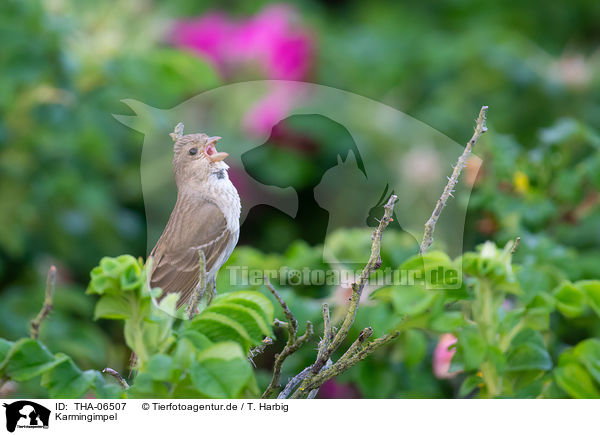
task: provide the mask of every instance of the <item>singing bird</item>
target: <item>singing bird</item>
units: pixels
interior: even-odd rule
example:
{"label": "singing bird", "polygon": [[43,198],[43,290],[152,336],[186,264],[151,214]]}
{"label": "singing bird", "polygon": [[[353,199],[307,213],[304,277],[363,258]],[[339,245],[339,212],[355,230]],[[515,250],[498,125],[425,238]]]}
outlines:
{"label": "singing bird", "polygon": [[179,123],[170,135],[174,141],[173,171],[177,188],[177,199],[165,229],[151,253],[152,262],[150,276],[150,287],[160,287],[163,291],[162,296],[171,293],[179,293],[178,308],[186,304],[188,316],[193,317],[197,305],[208,288],[210,301],[216,292],[215,285],[215,277],[218,271],[230,256],[238,240],[241,205],[238,193],[228,176],[229,166],[223,161],[229,154],[216,151],[216,143],[221,137],[210,137],[205,134],[183,134],[183,124]]}

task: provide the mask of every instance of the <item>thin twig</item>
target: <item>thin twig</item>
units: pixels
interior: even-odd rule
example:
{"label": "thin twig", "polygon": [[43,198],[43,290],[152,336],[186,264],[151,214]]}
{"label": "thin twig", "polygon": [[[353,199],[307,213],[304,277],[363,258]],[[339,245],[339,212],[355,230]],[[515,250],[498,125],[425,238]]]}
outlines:
{"label": "thin twig", "polygon": [[377,349],[391,341],[399,335],[401,331],[394,331],[370,342],[364,345],[364,347],[356,353],[345,358],[341,358],[330,367],[311,377],[305,379],[303,383],[294,393],[290,398],[298,398],[303,396],[306,391],[310,391],[321,386],[326,381],[344,372],[359,362],[363,360]]}
{"label": "thin twig", "polygon": [[278,396],[278,399],[284,399],[288,397],[296,386],[310,374],[311,367],[309,366],[302,371],[291,379],[280,393]]}
{"label": "thin twig", "polygon": [[273,339],[270,337],[265,337],[260,345],[252,348],[249,351],[248,359],[252,364],[255,368],[256,366],[254,362],[253,359],[264,351],[268,346],[273,344]]}
{"label": "thin twig", "polygon": [[519,237],[518,236],[515,240],[513,245],[511,249],[511,255],[513,255],[518,248],[519,247],[521,238]]}
{"label": "thin twig", "polygon": [[[319,391],[319,387],[315,388],[316,389],[311,390],[307,397],[309,399],[314,399],[317,395]],[[333,365],[331,364],[333,364],[331,359],[329,359],[321,371],[323,371],[327,369]]]}
{"label": "thin twig", "polygon": [[[384,215],[372,235],[371,253],[368,261],[358,279],[352,286],[353,293],[350,299],[350,303],[343,322],[335,335],[329,320],[329,310],[327,306],[323,306],[324,326],[324,336],[320,343],[317,357],[308,374],[291,397],[296,398],[311,394],[313,390],[318,389],[328,378],[323,374],[335,372],[338,374],[347,369],[348,365],[343,366],[344,363],[364,351],[363,344],[372,334],[372,329],[368,328],[362,332],[356,341],[344,355],[346,359],[337,361],[329,367],[330,357],[346,338],[350,329],[354,322],[359,305],[362,292],[372,272],[381,266],[380,250],[383,232],[392,220],[393,209],[398,196],[392,194],[384,208]],[[350,357],[349,352],[355,352],[354,356]]]}
{"label": "thin twig", "polygon": [[32,339],[37,339],[39,335],[39,329],[42,323],[52,310],[53,308],[53,300],[56,278],[56,268],[53,264],[49,269],[47,276],[45,295],[45,297],[42,308],[36,317],[30,322],[30,335]]}
{"label": "thin twig", "polygon": [[284,322],[276,318],[275,317],[273,324],[273,326],[281,328],[283,328],[287,329],[288,327],[288,323],[286,322]]}
{"label": "thin twig", "polygon": [[125,379],[115,370],[111,368],[107,367],[101,371],[103,372],[101,373],[105,373],[115,378],[121,386],[125,390],[129,389],[129,386]]}
{"label": "thin twig", "polygon": [[317,359],[321,358],[328,347],[331,341],[334,337],[333,329],[331,324],[329,307],[327,303],[324,303],[322,307],[322,311],[324,323],[324,332],[323,337],[319,344],[318,351]]}
{"label": "thin twig", "polygon": [[[269,385],[262,395],[262,398],[267,398],[278,388],[281,375],[282,366],[286,358],[298,350],[306,341],[312,337],[313,333],[313,326],[311,322],[307,320],[305,333],[301,336],[297,337],[298,322],[293,314],[283,299],[265,275],[264,282],[267,287],[274,296],[281,306],[288,321],[286,325],[288,329],[288,339],[286,344],[282,351],[276,356],[273,371],[273,376]],[[285,322],[278,321],[279,326]]]}
{"label": "thin twig", "polygon": [[326,362],[345,339],[354,321],[359,305],[363,290],[372,272],[381,266],[380,250],[383,232],[392,219],[394,205],[397,200],[397,195],[391,195],[387,203],[384,207],[384,215],[380,221],[378,226],[374,231],[372,235],[372,242],[370,258],[365,266],[358,279],[352,286],[353,291],[347,313],[342,324],[330,344],[321,354],[314,363],[312,369],[313,374],[318,374]]}
{"label": "thin twig", "polygon": [[433,236],[436,224],[440,216],[442,211],[446,205],[447,201],[454,191],[455,186],[470,154],[474,145],[475,145],[481,135],[487,131],[486,120],[486,114],[489,106],[483,106],[480,111],[479,115],[476,122],[475,132],[470,140],[466,145],[462,154],[459,158],[453,171],[452,176],[448,178],[448,182],[439,200],[438,200],[431,216],[425,224],[424,236],[420,248],[420,254],[424,255],[433,243]]}

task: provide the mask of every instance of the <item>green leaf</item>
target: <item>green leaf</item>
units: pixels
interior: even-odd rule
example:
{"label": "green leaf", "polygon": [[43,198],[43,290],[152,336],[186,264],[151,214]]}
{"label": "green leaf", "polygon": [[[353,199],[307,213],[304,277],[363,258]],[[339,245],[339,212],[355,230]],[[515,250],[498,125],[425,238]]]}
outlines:
{"label": "green leaf", "polygon": [[108,382],[100,372],[95,372],[94,382],[93,386],[95,393],[95,397],[98,399],[106,399],[125,398],[125,394],[123,388],[118,384],[114,382]]}
{"label": "green leaf", "polygon": [[452,311],[443,311],[438,315],[433,318],[430,323],[430,327],[433,331],[440,332],[455,332],[465,325],[464,315],[462,312]]}
{"label": "green leaf", "polygon": [[191,327],[197,330],[214,342],[231,341],[235,341],[242,345],[244,349],[248,349],[253,341],[243,326],[239,323],[221,314],[210,312],[203,312],[194,318],[191,323]]}
{"label": "green leaf", "polygon": [[507,360],[506,371],[509,372],[531,370],[550,370],[552,367],[552,361],[550,356],[545,348],[535,343],[531,342],[532,343],[523,343],[513,347],[508,351]]}
{"label": "green leaf", "polygon": [[570,363],[554,369],[554,377],[557,385],[573,398],[590,399],[595,399],[600,398],[600,392],[583,366],[575,363]]}
{"label": "green leaf", "polygon": [[474,327],[468,327],[470,328],[465,328],[459,333],[458,337],[457,348],[462,356],[464,367],[466,369],[477,369],[485,359],[487,349],[487,345],[484,339],[479,335],[478,330]]}
{"label": "green leaf", "polygon": [[409,367],[413,367],[417,365],[425,358],[427,349],[427,341],[425,336],[421,331],[415,330],[407,330],[403,335],[404,348],[403,346],[404,354],[404,363]]}
{"label": "green leaf", "polygon": [[467,376],[464,380],[461,385],[458,393],[459,397],[466,397],[482,384],[483,382],[481,377],[475,374],[473,375]]}
{"label": "green leaf", "polygon": [[245,306],[260,313],[265,321],[267,325],[272,325],[274,318],[274,308],[270,300],[260,292],[254,291],[237,291],[220,296],[215,299],[214,303],[229,302]]}
{"label": "green leaf", "polygon": [[209,347],[214,343],[210,339],[203,334],[197,331],[190,329],[184,329],[179,335],[179,339],[186,339],[190,341],[196,349],[200,351]]}
{"label": "green leaf", "polygon": [[585,312],[586,306],[584,292],[571,283],[566,281],[562,283],[554,290],[553,295],[556,300],[557,309],[566,317],[576,317],[580,316]]}
{"label": "green leaf", "polygon": [[586,368],[598,383],[600,383],[600,339],[592,338],[578,343],[573,350],[573,353]]}
{"label": "green leaf", "polygon": [[420,314],[427,310],[432,304],[435,298],[439,293],[416,286],[395,286],[391,294],[393,307],[398,315],[415,315]]}
{"label": "green leaf", "polygon": [[166,381],[170,380],[173,369],[173,361],[171,357],[167,355],[159,354],[154,354],[149,360],[145,369],[145,372],[149,374],[152,379],[158,381]]}
{"label": "green leaf", "polygon": [[212,346],[199,354],[198,361],[191,367],[191,376],[192,382],[196,389],[206,396],[212,398],[233,398],[237,397],[243,388],[248,382],[252,375],[252,370],[248,361],[239,345],[232,343],[219,343]]}
{"label": "green leaf", "polygon": [[46,373],[42,376],[41,385],[48,390],[51,398],[56,399],[78,398],[83,396],[92,386],[96,379],[96,372],[92,370],[82,372],[68,356],[64,355],[63,361],[52,370]]}
{"label": "green leaf", "polygon": [[2,363],[10,351],[11,348],[14,344],[14,342],[11,342],[2,338],[0,338],[0,365],[1,367]]}
{"label": "green leaf", "polygon": [[203,312],[212,312],[224,315],[225,316],[236,321],[243,326],[255,343],[260,341],[266,336],[272,335],[271,329],[265,322],[262,316],[256,311],[245,306],[233,303],[228,303],[221,301],[220,302],[210,306]]}
{"label": "green leaf", "polygon": [[579,281],[575,283],[575,287],[582,291],[585,295],[588,303],[598,316],[600,316],[600,281],[596,280],[594,281],[589,280],[585,281]]}
{"label": "green leaf", "polygon": [[0,366],[0,373],[3,371],[12,379],[18,382],[26,381],[35,377],[53,368],[64,361],[67,357],[62,355],[55,357],[39,341],[26,338],[17,341],[8,353],[4,361]]}
{"label": "green leaf", "polygon": [[128,398],[165,398],[169,397],[169,390],[165,382],[153,380],[150,374],[141,371],[136,377],[133,384],[127,392]]}
{"label": "green leaf", "polygon": [[97,302],[94,313],[94,319],[96,320],[100,318],[117,319],[126,319],[130,317],[132,313],[132,305],[128,299],[121,295],[103,295]]}

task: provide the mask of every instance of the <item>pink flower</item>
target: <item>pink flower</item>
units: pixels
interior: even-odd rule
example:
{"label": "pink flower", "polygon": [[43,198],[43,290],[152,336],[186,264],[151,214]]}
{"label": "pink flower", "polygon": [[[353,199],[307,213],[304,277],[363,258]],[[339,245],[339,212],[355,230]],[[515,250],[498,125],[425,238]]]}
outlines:
{"label": "pink flower", "polygon": [[176,46],[189,49],[199,54],[204,56],[211,61],[220,69],[225,68],[226,55],[224,55],[227,51],[228,38],[235,28],[226,15],[219,13],[210,13],[199,17],[187,20],[180,20],[172,30],[169,38],[171,43]]}
{"label": "pink flower", "polygon": [[457,372],[450,373],[449,371],[452,359],[456,351],[456,348],[448,349],[457,342],[457,338],[453,334],[447,333],[441,336],[433,353],[433,374],[439,379],[447,379],[452,378],[457,375]]}
{"label": "pink flower", "polygon": [[221,13],[209,13],[200,17],[177,22],[171,32],[169,39],[175,46],[190,49],[206,57],[225,75],[229,77],[240,71],[257,69],[266,79],[301,80],[306,78],[311,66],[313,55],[313,42],[308,32],[299,25],[295,11],[287,5],[271,5],[255,16],[240,20],[234,20]]}

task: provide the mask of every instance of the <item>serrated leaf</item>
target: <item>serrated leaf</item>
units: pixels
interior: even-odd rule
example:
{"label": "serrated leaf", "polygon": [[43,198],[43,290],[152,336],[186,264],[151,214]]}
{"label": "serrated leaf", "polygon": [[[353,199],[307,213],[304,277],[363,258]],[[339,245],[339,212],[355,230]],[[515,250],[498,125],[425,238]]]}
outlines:
{"label": "serrated leaf", "polygon": [[248,350],[253,341],[243,326],[239,323],[221,314],[210,312],[204,312],[192,319],[191,327],[197,330],[209,338],[212,342],[234,341],[242,345],[244,348]]}
{"label": "serrated leaf", "polygon": [[270,300],[260,292],[254,291],[238,291],[236,292],[230,293],[220,296],[214,301],[215,303],[228,302],[243,305],[260,313],[268,325],[272,325],[274,318],[274,308]]}
{"label": "serrated leaf", "polygon": [[266,336],[272,335],[271,329],[265,322],[262,316],[257,312],[245,306],[233,303],[228,303],[221,301],[220,303],[216,303],[205,310],[205,312],[212,312],[221,314],[234,320],[241,324],[246,330],[255,343],[261,341]]}
{"label": "serrated leaf", "polygon": [[600,398],[600,392],[583,366],[575,363],[570,363],[563,366],[557,367],[554,371],[555,380],[558,385],[562,389],[573,398],[590,399],[595,399]]}

